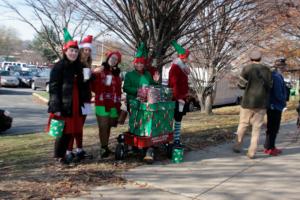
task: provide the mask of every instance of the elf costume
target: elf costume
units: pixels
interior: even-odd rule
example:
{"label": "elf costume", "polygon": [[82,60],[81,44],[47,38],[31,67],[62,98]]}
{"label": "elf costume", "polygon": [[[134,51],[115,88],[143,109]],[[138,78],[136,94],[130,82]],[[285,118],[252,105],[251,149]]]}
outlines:
{"label": "elf costume", "polygon": [[[75,155],[76,159],[76,161],[79,161],[83,159],[87,155],[85,151],[83,149],[83,132],[80,133],[82,134],[79,134],[73,135],[73,137],[70,141],[68,146],[67,153],[68,154],[73,151],[74,140],[76,141],[76,145],[77,147]],[[91,35],[89,35],[86,37],[80,42],[79,47],[81,49],[86,48],[90,48],[88,49],[92,50],[92,44],[93,36]],[[87,59],[83,59],[83,57],[81,57],[81,61],[83,65],[82,67],[85,68],[85,67],[90,68],[91,61],[90,59],[89,63]],[[89,81],[84,81],[84,83],[85,87],[89,89],[88,93],[89,92],[90,93],[90,85]],[[82,117],[84,118],[83,120],[85,123],[86,118],[86,114]],[[87,101],[83,103],[90,103],[90,100]]]}
{"label": "elf costume", "polygon": [[[51,71],[49,85],[49,104],[48,111],[50,114],[49,122],[53,118],[63,120],[65,125],[62,137],[57,138],[55,142],[55,157],[67,162],[68,163],[72,160],[73,156],[70,152],[66,152],[68,146],[73,137],[77,135],[82,135],[83,128],[84,122],[84,117],[81,112],[81,108],[84,102],[88,101],[91,97],[88,89],[84,83],[83,79],[82,66],[78,58],[74,61],[70,61],[64,53],[70,48],[78,49],[77,41],[73,41],[67,29],[64,29],[64,35],[65,43],[63,47],[63,51],[64,55],[63,59],[56,63]],[[57,113],[60,113],[60,116],[56,116]]]}
{"label": "elf costume", "polygon": [[[153,79],[150,73],[146,70],[138,71],[135,69],[131,71],[127,73],[126,73],[124,82],[123,91],[126,92],[127,96],[127,107],[129,112],[130,108],[129,110],[129,104],[130,100],[135,99],[137,96],[137,92],[139,88],[144,86],[155,85],[157,84]],[[134,61],[132,62],[135,64],[140,63],[145,65],[147,60],[146,56],[145,58],[146,52],[144,43],[142,43],[138,46]]]}
{"label": "elf costume", "polygon": [[111,127],[116,127],[121,105],[121,86],[122,82],[118,72],[117,75],[114,71],[114,66],[109,66],[108,61],[113,55],[117,57],[118,61],[117,62],[117,66],[121,61],[121,55],[119,51],[114,51],[107,54],[107,60],[102,64],[104,68],[103,71],[99,72],[93,73],[94,78],[91,83],[91,88],[95,95],[95,108],[98,125],[99,131],[99,136],[101,144],[102,153],[101,154],[101,158],[106,157],[110,154],[110,150],[108,149],[108,145]]}
{"label": "elf costume", "polygon": [[[184,115],[186,114],[187,108],[186,100],[188,95],[188,79],[189,69],[183,61],[184,60],[188,58],[190,52],[182,47],[173,40],[171,43],[173,47],[174,47],[178,54],[178,58],[174,59],[171,65],[171,68],[169,72],[169,84],[168,82],[169,87],[173,89],[173,100],[176,101],[174,116],[175,121],[174,126],[174,144],[176,145],[180,145],[180,140],[181,122]],[[184,108],[182,112],[179,111],[179,106],[180,102],[185,103]]]}

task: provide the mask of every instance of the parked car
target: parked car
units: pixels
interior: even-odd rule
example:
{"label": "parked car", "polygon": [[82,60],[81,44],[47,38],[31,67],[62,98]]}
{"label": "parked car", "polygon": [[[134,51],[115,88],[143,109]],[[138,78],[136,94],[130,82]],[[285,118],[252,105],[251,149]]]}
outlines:
{"label": "parked car", "polygon": [[8,65],[3,69],[6,71],[10,71],[11,73],[14,72],[21,71],[21,67],[20,66],[12,65]]}
{"label": "parked car", "polygon": [[40,72],[42,71],[38,68],[31,68],[30,71],[34,77],[35,76],[38,75],[39,71]]}
{"label": "parked car", "polygon": [[0,133],[10,128],[11,128],[12,122],[13,121],[12,117],[11,117],[9,112],[4,110],[0,109]]}
{"label": "parked car", "polygon": [[195,111],[200,109],[201,106],[200,105],[197,95],[196,91],[191,88],[189,88],[189,91],[187,99],[188,107],[188,111],[191,112]]}
{"label": "parked car", "polygon": [[32,80],[33,78],[33,74],[29,71],[22,71],[18,72],[15,72],[15,76],[18,78],[20,83],[18,84],[22,87],[31,87]]}
{"label": "parked car", "polygon": [[1,85],[4,86],[17,87],[19,85],[19,81],[17,77],[12,75],[11,75],[9,71],[0,71],[1,81]]}
{"label": "parked car", "polygon": [[49,91],[49,87],[50,73],[51,69],[44,69],[46,70],[42,71],[32,78],[31,88],[34,90],[37,90],[35,89],[40,88],[46,90],[48,93]]}

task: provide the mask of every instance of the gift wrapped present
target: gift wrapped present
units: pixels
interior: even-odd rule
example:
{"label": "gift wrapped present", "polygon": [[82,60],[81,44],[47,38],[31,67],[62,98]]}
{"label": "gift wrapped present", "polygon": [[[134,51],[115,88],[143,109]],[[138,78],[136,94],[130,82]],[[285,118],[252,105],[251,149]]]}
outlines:
{"label": "gift wrapped present", "polygon": [[150,136],[154,137],[163,134],[167,134],[173,130],[173,120],[174,114],[175,102],[160,102],[152,104],[140,102],[139,104],[134,100],[130,101],[131,109],[131,113],[129,121],[130,132],[136,135],[141,136]]}
{"label": "gift wrapped present", "polygon": [[137,97],[141,102],[145,102],[147,101],[148,93],[150,88],[146,86],[144,87],[139,88],[137,93]]}
{"label": "gift wrapped present", "polygon": [[156,87],[150,87],[149,91],[148,92],[147,101],[148,103],[153,104],[159,102],[161,100],[160,97],[160,88]]}

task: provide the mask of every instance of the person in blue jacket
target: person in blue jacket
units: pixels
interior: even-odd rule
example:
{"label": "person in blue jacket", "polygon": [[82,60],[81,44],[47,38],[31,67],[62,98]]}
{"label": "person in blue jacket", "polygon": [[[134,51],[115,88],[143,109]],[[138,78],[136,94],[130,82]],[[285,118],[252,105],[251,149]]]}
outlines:
{"label": "person in blue jacket", "polygon": [[283,111],[286,106],[287,96],[287,92],[286,87],[282,73],[286,70],[287,66],[285,62],[285,59],[278,59],[275,63],[274,69],[272,73],[273,86],[271,90],[267,112],[267,124],[266,137],[264,146],[265,148],[264,153],[273,156],[277,156],[277,155],[282,153],[282,150],[276,148],[275,143],[277,134],[279,130],[281,121],[281,116]]}

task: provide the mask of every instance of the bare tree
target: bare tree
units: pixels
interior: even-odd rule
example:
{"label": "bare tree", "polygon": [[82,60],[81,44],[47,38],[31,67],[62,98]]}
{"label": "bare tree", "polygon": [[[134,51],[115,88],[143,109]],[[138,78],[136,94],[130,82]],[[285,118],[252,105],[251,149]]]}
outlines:
{"label": "bare tree", "polygon": [[[37,34],[42,35],[46,40],[50,48],[56,53],[57,57],[61,57],[61,51],[63,43],[63,28],[65,27],[72,30],[71,33],[72,36],[81,38],[90,30],[92,23],[94,28],[97,24],[90,20],[86,14],[82,14],[82,12],[78,12],[78,6],[74,3],[69,0],[54,0],[50,1],[46,0],[23,0],[24,5],[31,10],[35,18],[33,19],[25,16],[21,9],[16,5],[7,0],[1,0],[5,5],[6,7],[10,9],[18,15],[18,19],[30,25],[34,29]],[[59,38],[59,40],[53,40],[53,27],[55,32],[55,33]],[[100,30],[98,34],[101,34]]]}
{"label": "bare tree", "polygon": [[[251,30],[249,26],[255,6],[252,1],[226,0],[221,1],[214,1],[205,9],[200,12],[197,17],[197,24],[202,27],[206,24],[212,24],[211,26],[207,26],[205,30],[200,34],[193,36],[193,61],[191,65],[193,68],[191,76],[193,87],[196,91],[201,107],[201,111],[210,114],[212,111],[212,105],[214,98],[216,82],[232,69],[231,62],[239,56],[242,52],[246,50],[249,43],[254,37],[256,35],[256,31]],[[208,14],[213,12],[213,14]]]}
{"label": "bare tree", "polygon": [[[202,27],[198,27],[193,24],[195,16],[212,2],[212,0],[141,0],[120,1],[116,0],[104,0],[100,1],[90,0],[75,0],[82,6],[82,10],[86,13],[90,13],[92,18],[101,22],[107,26],[109,30],[113,31],[117,36],[133,49],[141,42],[144,42],[149,50],[149,54],[156,62],[156,63],[160,70],[164,64],[169,61],[167,58],[174,52],[168,52],[168,48],[170,47],[170,41],[173,39],[177,40],[184,37],[187,38],[193,33],[201,32]],[[186,44],[191,40],[187,40],[185,44]]]}
{"label": "bare tree", "polygon": [[0,39],[0,55],[4,57],[6,59],[16,51],[20,49],[17,47],[21,46],[22,41],[18,37],[15,30],[10,28],[2,27],[1,26]]}
{"label": "bare tree", "polygon": [[256,6],[256,11],[253,20],[255,28],[259,30],[259,34],[256,35],[256,45],[260,47],[268,58],[269,63],[272,64],[277,57],[287,57],[288,67],[294,67],[299,65],[299,49],[300,45],[299,41],[300,35],[300,2],[296,0],[263,0],[255,2]]}

